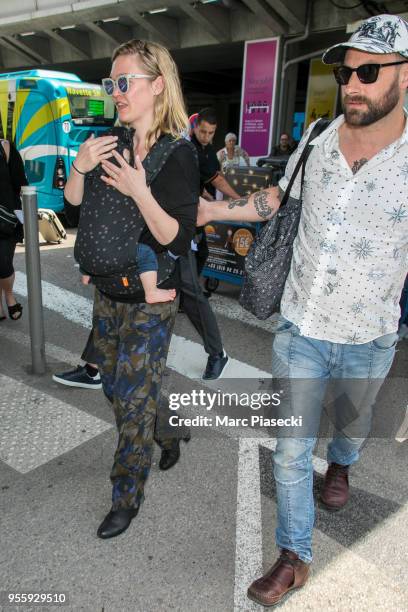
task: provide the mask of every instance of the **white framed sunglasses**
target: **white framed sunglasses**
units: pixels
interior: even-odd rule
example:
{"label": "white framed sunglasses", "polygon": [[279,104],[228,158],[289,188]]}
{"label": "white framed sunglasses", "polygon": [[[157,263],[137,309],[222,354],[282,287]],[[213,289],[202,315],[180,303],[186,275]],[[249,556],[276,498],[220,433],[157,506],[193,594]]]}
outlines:
{"label": "white framed sunglasses", "polygon": [[102,86],[106,94],[110,96],[114,94],[115,86],[123,94],[125,94],[129,91],[131,79],[139,79],[144,78],[151,79],[155,78],[149,75],[141,74],[124,74],[118,76],[116,80],[111,78],[106,78],[102,79]]}

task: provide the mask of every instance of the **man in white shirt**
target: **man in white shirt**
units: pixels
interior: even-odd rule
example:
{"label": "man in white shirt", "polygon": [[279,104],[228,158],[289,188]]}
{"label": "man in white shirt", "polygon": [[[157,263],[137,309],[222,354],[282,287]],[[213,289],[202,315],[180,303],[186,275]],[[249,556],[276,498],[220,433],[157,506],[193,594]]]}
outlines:
{"label": "man in white shirt", "polygon": [[[407,271],[408,255],[408,127],[403,105],[408,83],[408,23],[394,15],[379,15],[364,21],[348,42],[331,47],[323,56],[324,63],[340,63],[333,71],[341,89],[343,112],[321,135],[312,141],[313,149],[307,162],[302,195],[300,177],[296,180],[290,196],[302,200],[302,212],[291,264],[281,304],[281,320],[273,345],[272,376],[289,380],[289,397],[282,400],[282,410],[303,416],[308,432],[301,437],[279,437],[274,458],[274,472],[277,491],[278,519],[276,540],[282,554],[269,572],[249,586],[248,597],[263,605],[275,605],[293,589],[305,585],[312,559],[312,537],[314,514],[312,455],[326,387],[330,379],[341,385],[359,415],[352,424],[344,421],[328,448],[328,467],[321,498],[322,503],[331,511],[344,507],[349,498],[348,469],[359,458],[359,451],[369,431],[372,405],[394,358],[399,315],[399,300]],[[200,225],[212,220],[239,220],[257,221],[271,218],[279,207],[282,194],[310,133],[312,125],[291,157],[279,186],[230,203],[203,204],[198,218]]]}

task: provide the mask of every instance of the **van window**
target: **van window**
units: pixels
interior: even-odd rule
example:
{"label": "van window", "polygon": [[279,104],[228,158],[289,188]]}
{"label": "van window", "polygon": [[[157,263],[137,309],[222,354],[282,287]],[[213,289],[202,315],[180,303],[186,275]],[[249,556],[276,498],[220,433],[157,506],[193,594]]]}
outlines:
{"label": "van window", "polygon": [[85,140],[89,138],[92,134],[97,135],[94,130],[93,131],[88,128],[80,129],[82,128],[75,128],[70,131],[69,136],[70,140],[79,144],[83,143]]}
{"label": "van window", "polygon": [[40,182],[44,179],[45,173],[45,162],[34,160],[26,160],[24,163],[25,171],[27,178],[29,184],[34,183]]}
{"label": "van window", "polygon": [[66,87],[67,93],[72,119],[75,124],[84,125],[113,125],[115,114],[115,107],[112,99],[104,95],[100,86],[96,85],[92,87],[76,87],[72,86]]}

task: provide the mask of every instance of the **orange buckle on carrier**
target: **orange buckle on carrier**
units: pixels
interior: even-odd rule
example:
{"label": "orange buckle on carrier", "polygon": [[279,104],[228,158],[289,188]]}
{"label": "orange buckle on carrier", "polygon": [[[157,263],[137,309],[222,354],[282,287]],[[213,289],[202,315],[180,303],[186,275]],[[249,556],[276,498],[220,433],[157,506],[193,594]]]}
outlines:
{"label": "orange buckle on carrier", "polygon": [[122,277],[122,283],[124,287],[129,287],[129,282],[127,277]]}

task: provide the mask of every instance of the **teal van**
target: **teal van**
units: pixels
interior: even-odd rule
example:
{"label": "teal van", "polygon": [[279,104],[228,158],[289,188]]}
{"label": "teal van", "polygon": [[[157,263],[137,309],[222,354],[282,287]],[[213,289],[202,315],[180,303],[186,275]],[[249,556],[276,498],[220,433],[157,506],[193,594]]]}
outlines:
{"label": "teal van", "polygon": [[29,183],[37,187],[38,206],[58,212],[63,211],[63,191],[71,164],[77,154],[79,147],[91,134],[99,135],[115,123],[115,109],[112,99],[105,95],[100,85],[82,82],[79,77],[73,74],[46,70],[27,70],[0,74],[0,136],[13,142],[21,154]]}

